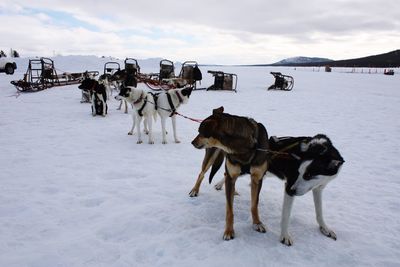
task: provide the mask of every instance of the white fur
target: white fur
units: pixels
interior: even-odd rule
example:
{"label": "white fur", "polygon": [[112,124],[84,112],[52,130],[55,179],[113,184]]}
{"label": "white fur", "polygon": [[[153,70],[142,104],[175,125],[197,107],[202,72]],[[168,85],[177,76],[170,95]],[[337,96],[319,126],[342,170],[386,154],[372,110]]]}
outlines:
{"label": "white fur", "polygon": [[[312,162],[312,160],[309,160],[302,163],[299,168],[299,175],[294,185],[290,188],[296,192],[296,196],[300,196],[306,193],[311,190],[313,191],[313,196],[316,215],[316,219],[320,227],[320,230],[322,234],[336,240],[336,235],[325,223],[323,218],[322,203],[322,192],[326,185],[338,175],[329,176],[319,175],[314,177],[310,180],[304,180],[303,176],[307,168]],[[295,196],[290,196],[285,191],[282,211],[281,224],[281,232],[280,239],[282,243],[289,246],[293,244],[292,238],[290,236],[288,230],[291,211]],[[336,172],[339,173],[340,169]]]}
{"label": "white fur", "polygon": [[304,152],[308,150],[310,146],[316,144],[323,145],[329,141],[326,138],[322,137],[318,138],[314,138],[308,143],[307,144],[303,143],[301,145],[301,150]]}
{"label": "white fur", "polygon": [[99,84],[103,84],[105,87],[107,95],[107,97],[109,100],[112,95],[112,91],[110,82],[106,76],[104,79],[100,79],[98,80]]}
{"label": "white fur", "polygon": [[[157,102],[158,106],[157,112],[161,119],[162,131],[162,143],[165,144],[167,143],[166,134],[167,133],[166,128],[166,122],[167,118],[171,115],[172,111],[170,105],[168,101],[167,94],[170,94],[171,98],[171,99],[176,110],[178,109],[181,104],[184,104],[188,102],[188,97],[181,94],[181,89],[172,89],[168,91],[160,94],[159,94]],[[174,139],[175,143],[180,143],[177,136],[176,127],[176,116],[175,114],[171,116],[173,132]],[[182,100],[182,102],[181,103],[176,93],[180,94],[180,96]]]}
{"label": "white fur", "polygon": [[92,113],[92,116],[96,116],[97,115],[96,110],[96,104],[95,106],[96,98],[97,98],[101,101],[103,105],[102,104],[103,109],[102,112],[102,116],[105,117],[106,115],[107,107],[106,100],[104,100],[103,95],[104,94],[99,94],[95,92],[93,92],[93,94],[91,97]]}
{"label": "white fur", "polygon": [[[153,96],[149,93],[141,89],[133,88],[135,87],[130,87],[131,89],[129,96],[125,98],[127,102],[131,103],[134,107],[134,111],[132,115],[133,117],[133,122],[131,130],[128,134],[133,134],[134,129],[136,125],[137,131],[137,142],[138,144],[142,143],[141,132],[140,125],[143,118],[144,118],[144,124],[145,132],[148,133],[149,139],[148,144],[154,144],[152,129],[152,119],[156,120],[157,113],[155,109]],[[145,99],[147,99],[147,103],[142,111],[142,116],[139,115],[138,111],[143,105]],[[116,97],[116,99],[122,99],[122,97]]]}
{"label": "white fur", "polygon": [[306,171],[308,166],[312,163],[312,160],[307,160],[309,161],[305,161],[300,165],[298,178],[297,178],[295,183],[292,185],[291,189],[295,191],[295,195],[298,196],[304,195],[306,193],[311,190],[321,186],[326,186],[327,182],[328,183],[335,178],[336,178],[337,174],[335,175],[330,176],[318,175],[309,180],[305,180],[303,177],[305,172]]}

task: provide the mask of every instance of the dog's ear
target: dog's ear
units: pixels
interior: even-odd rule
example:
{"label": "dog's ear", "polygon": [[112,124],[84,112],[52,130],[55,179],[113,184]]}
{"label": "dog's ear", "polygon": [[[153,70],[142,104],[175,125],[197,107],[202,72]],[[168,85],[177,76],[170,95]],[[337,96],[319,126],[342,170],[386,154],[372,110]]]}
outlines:
{"label": "dog's ear", "polygon": [[193,88],[194,87],[189,87],[182,89],[182,91],[181,91],[183,96],[191,97],[190,96],[192,92]]}
{"label": "dog's ear", "polygon": [[213,115],[221,113],[225,112],[224,111],[224,107],[222,106],[216,109],[213,109]]}

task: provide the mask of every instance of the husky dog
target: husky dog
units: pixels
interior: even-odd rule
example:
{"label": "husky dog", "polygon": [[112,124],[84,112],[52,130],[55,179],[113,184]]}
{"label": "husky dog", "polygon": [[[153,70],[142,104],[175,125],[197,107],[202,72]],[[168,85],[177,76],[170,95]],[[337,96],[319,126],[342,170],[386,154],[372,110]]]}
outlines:
{"label": "husky dog", "polygon": [[166,127],[166,119],[171,116],[174,139],[176,143],[180,143],[177,136],[176,127],[176,112],[180,105],[187,103],[194,87],[188,87],[180,89],[171,89],[165,92],[157,94],[156,99],[156,103],[157,103],[156,107],[158,114],[161,118],[162,132],[162,143],[167,145],[166,132],[167,134]]}
{"label": "husky dog", "polygon": [[85,78],[82,82],[78,87],[80,89],[84,91],[89,92],[92,103],[91,107],[93,116],[99,115],[106,116],[108,108],[107,103],[107,94],[105,86],[97,81],[97,80],[90,78]]}
{"label": "husky dog", "polygon": [[[119,87],[119,91],[123,90],[123,87],[127,87],[128,86],[137,88],[137,83],[136,72],[129,72],[125,69],[121,70],[118,70],[110,77],[110,81],[115,84],[118,89]],[[117,110],[121,110],[122,106],[123,104],[124,106],[124,113],[128,113],[128,108],[127,101],[124,99],[120,99],[120,104]]]}
{"label": "husky dog", "polygon": [[140,124],[144,117],[144,125],[145,131],[149,137],[148,144],[154,144],[152,129],[152,119],[156,120],[157,112],[155,108],[155,102],[154,95],[150,92],[145,92],[144,90],[131,87],[121,87],[121,92],[114,98],[118,100],[123,100],[123,99],[132,104],[134,108],[133,117],[133,124],[131,130],[128,134],[132,136],[136,123],[137,125],[137,142],[138,144],[142,143]]}

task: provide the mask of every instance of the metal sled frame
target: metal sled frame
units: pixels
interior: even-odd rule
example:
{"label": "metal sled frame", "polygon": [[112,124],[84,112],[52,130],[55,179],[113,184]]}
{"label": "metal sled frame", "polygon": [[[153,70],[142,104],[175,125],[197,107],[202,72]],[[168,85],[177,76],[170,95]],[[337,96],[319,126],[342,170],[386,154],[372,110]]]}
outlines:
{"label": "metal sled frame", "polygon": [[140,67],[136,59],[132,58],[126,58],[124,61],[124,69],[129,73],[133,73],[135,76],[140,73]]}
{"label": "metal sled frame", "polygon": [[269,87],[268,90],[274,89],[288,91],[292,90],[292,89],[294,85],[294,80],[292,76],[284,75],[280,72],[269,72],[274,76],[275,80],[274,84]]}
{"label": "metal sled frame", "polygon": [[116,72],[116,71],[120,70],[120,64],[117,62],[112,61],[110,62],[106,62],[104,65],[104,70],[103,74],[107,75],[111,75],[110,76]]}
{"label": "metal sled frame", "polygon": [[30,59],[27,70],[22,80],[13,81],[9,82],[14,85],[18,91],[23,92],[34,92],[39,91],[56,86],[62,86],[76,84],[80,83],[86,77],[95,77],[100,73],[97,71],[88,71],[80,73],[69,73],[65,72],[59,75],[58,75],[55,67],[54,66],[54,61],[48,58],[43,57],[39,59]]}
{"label": "metal sled frame", "polygon": [[178,77],[188,83],[186,84],[192,86],[195,91],[196,87],[196,81],[194,75],[194,70],[197,66],[198,69],[198,63],[195,61],[186,61],[183,63],[182,64],[180,73]]}
{"label": "metal sled frame", "polygon": [[139,73],[137,76],[138,78],[138,82],[142,82],[146,84],[149,88],[156,91],[173,89],[176,88],[180,88],[186,85],[189,85],[196,88],[196,81],[193,76],[193,71],[195,67],[199,67],[196,61],[187,61],[182,64],[181,70],[178,76],[175,76],[175,67],[173,62],[166,59],[160,60],[160,72],[155,74],[154,73],[148,74],[143,74]]}
{"label": "metal sled frame", "polygon": [[208,73],[212,74],[214,77],[214,84],[207,88],[206,90],[227,90],[237,92],[236,90],[237,86],[237,75],[232,73],[227,73],[220,71],[213,71],[209,70]]}

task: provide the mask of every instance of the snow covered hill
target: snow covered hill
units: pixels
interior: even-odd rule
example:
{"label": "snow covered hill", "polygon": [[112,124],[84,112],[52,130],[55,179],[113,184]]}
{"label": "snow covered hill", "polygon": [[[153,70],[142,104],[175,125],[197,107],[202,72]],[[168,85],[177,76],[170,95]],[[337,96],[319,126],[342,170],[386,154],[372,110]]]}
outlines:
{"label": "snow covered hill", "polygon": [[[225,195],[204,180],[198,198],[190,198],[188,194],[194,184],[201,167],[204,151],[195,149],[190,143],[197,133],[198,123],[181,117],[177,117],[179,144],[173,143],[171,126],[168,121],[168,144],[162,145],[160,119],[154,125],[155,144],[136,144],[136,137],[127,135],[131,125],[131,115],[116,109],[119,103],[113,97],[109,102],[109,115],[92,117],[89,104],[80,104],[81,92],[76,85],[56,87],[35,93],[18,94],[9,81],[22,78],[28,61],[22,58],[14,75],[0,75],[0,266],[13,267],[91,266],[95,267],[174,266],[391,266],[400,266],[399,160],[400,142],[400,76],[397,68],[394,76],[385,76],[379,68],[376,75],[368,72],[347,73],[346,69],[333,69],[331,74],[311,68],[204,66],[202,86],[209,86],[214,79],[206,70],[220,70],[238,75],[238,92],[194,91],[188,103],[181,106],[180,113],[200,120],[210,115],[213,108],[224,106],[227,113],[251,117],[264,124],[270,135],[312,135],[323,132],[330,137],[346,161],[339,176],[326,187],[323,198],[325,221],[338,234],[337,242],[319,233],[311,194],[296,198],[289,229],[294,241],[293,247],[286,247],[279,242],[281,212],[283,196],[283,182],[273,177],[266,177],[260,196],[260,217],[269,229],[265,234],[256,233],[251,226],[249,176],[238,179],[236,190],[241,194],[235,197],[234,205],[236,238],[230,242],[222,239],[225,222]],[[102,70],[107,58],[75,56],[54,58],[56,67],[66,71]],[[295,78],[293,91],[266,91],[274,81],[270,71],[279,71]],[[158,72],[158,62],[139,61],[144,72]],[[221,170],[216,176],[216,181],[224,175]]]}
{"label": "snow covered hill", "polygon": [[298,56],[300,57],[295,57],[284,59],[275,63],[271,64],[274,66],[283,66],[289,64],[301,64],[308,63],[327,62],[332,61],[331,59],[315,57],[310,57]]}

